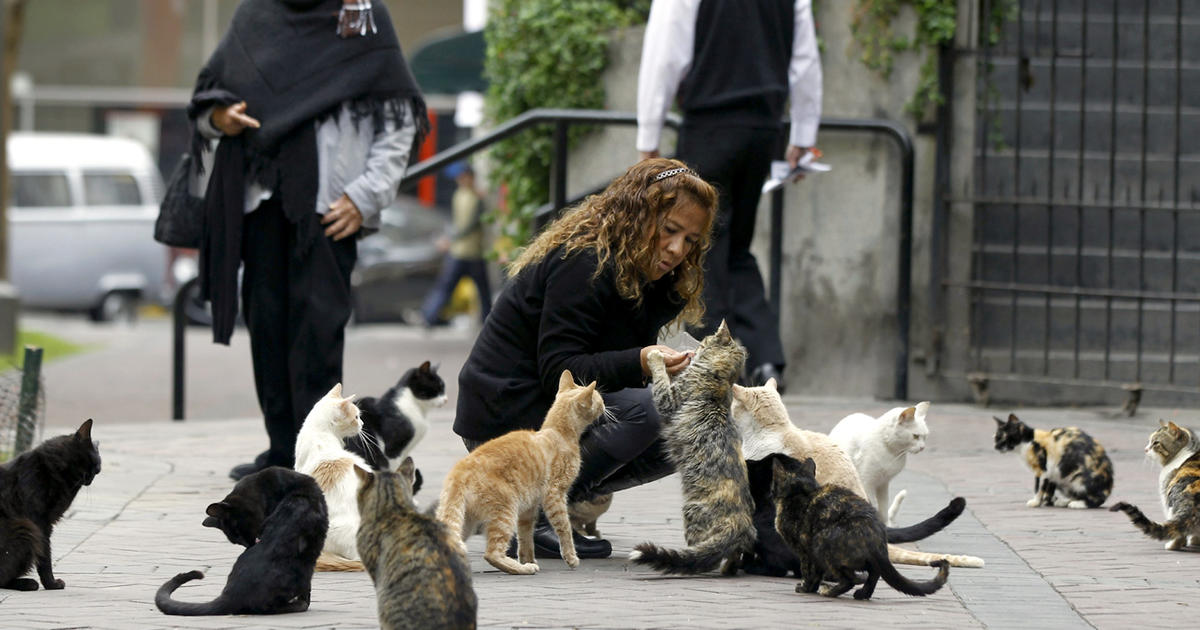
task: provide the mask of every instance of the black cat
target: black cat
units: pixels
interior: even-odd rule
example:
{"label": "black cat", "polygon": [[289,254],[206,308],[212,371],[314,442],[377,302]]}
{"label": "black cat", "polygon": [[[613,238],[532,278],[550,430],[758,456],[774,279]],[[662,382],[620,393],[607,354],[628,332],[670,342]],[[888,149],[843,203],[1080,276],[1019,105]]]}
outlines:
{"label": "black cat", "polygon": [[877,511],[868,501],[846,488],[832,484],[822,485],[815,479],[815,464],[811,458],[801,462],[785,455],[776,454],[772,456],[774,471],[771,492],[777,511],[775,526],[783,540],[799,557],[803,582],[796,587],[797,592],[817,593],[823,580],[834,580],[838,583],[826,592],[827,596],[836,597],[849,590],[858,582],[858,572],[867,571],[866,581],[854,594],[855,599],[865,600],[871,597],[881,576],[887,584],[906,595],[925,596],[938,591],[947,581],[949,562],[939,559],[930,564],[939,570],[934,579],[923,582],[912,581],[898,572],[888,558],[886,533]]}
{"label": "black cat", "polygon": [[[442,406],[446,402],[445,383],[428,360],[418,367],[407,370],[395,385],[378,398],[366,397],[356,401],[361,413],[364,437],[349,437],[345,443],[347,449],[360,455],[376,470],[394,470],[424,436],[428,429],[427,413],[430,408]],[[420,488],[422,479],[418,470],[414,493]]]}
{"label": "black cat", "polygon": [[322,491],[311,477],[280,467],[271,467],[242,479],[223,501],[209,505],[203,525],[221,529],[230,541],[248,547],[235,562],[222,592],[216,599],[206,603],[191,603],[174,600],[171,595],[181,584],[204,577],[201,571],[193,571],[179,574],[160,587],[155,598],[156,605],[164,614],[181,615],[274,614],[306,611],[309,607],[312,578],[317,557],[322,549],[328,526],[327,509]]}
{"label": "black cat", "polygon": [[[761,460],[746,460],[751,493],[755,506],[753,520],[757,534],[753,553],[743,555],[743,568],[747,573],[781,577],[791,572],[796,577],[801,577],[799,557],[788,547],[775,528],[776,508],[770,497],[772,481],[774,475],[773,462],[778,455],[774,454]],[[955,496],[947,506],[932,516],[916,524],[903,528],[889,527],[885,529],[888,543],[906,543],[923,539],[940,531],[953,522],[965,510],[965,498]]]}
{"label": "black cat", "polygon": [[0,588],[29,591],[37,590],[38,581],[23,577],[36,564],[42,586],[48,590],[64,588],[64,581],[53,576],[50,540],[53,527],[69,507],[82,486],[89,485],[102,468],[97,442],[91,439],[92,419],[87,419],[74,434],[51,438],[31,451],[22,454],[0,467]]}

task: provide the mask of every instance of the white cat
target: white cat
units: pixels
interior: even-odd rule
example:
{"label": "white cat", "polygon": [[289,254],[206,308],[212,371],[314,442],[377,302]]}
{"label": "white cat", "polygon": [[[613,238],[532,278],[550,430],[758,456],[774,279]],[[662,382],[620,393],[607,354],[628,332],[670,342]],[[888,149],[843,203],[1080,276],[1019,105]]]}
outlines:
{"label": "white cat", "polygon": [[319,571],[346,570],[363,570],[357,547],[357,534],[360,518],[357,502],[357,492],[360,481],[354,470],[356,466],[366,471],[372,470],[362,457],[344,449],[344,439],[360,434],[362,424],[358,407],[353,403],[354,395],[342,398],[342,387],[339,382],[333,389],[315,404],[307,416],[297,436],[295,456],[295,470],[313,477],[325,495],[329,518],[329,527],[322,552],[315,568]]}
{"label": "white cat", "polygon": [[890,481],[904,468],[909,453],[915,454],[924,450],[928,431],[925,419],[930,403],[926,401],[913,406],[894,408],[877,418],[861,413],[852,414],[840,420],[828,435],[852,460],[865,489],[867,498],[880,512],[880,518],[892,527],[903,491],[897,495],[898,501],[886,512],[884,506],[888,505],[888,489]]}

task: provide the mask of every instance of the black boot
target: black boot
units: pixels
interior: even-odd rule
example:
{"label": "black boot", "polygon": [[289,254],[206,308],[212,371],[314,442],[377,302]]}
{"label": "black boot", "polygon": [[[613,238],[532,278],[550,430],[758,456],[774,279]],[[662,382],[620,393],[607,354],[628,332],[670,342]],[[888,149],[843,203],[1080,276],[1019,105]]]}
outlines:
{"label": "black boot", "polygon": [[[559,540],[556,532],[543,513],[539,513],[538,519],[534,525],[533,537],[535,557],[546,559],[561,559],[561,553]],[[601,559],[611,557],[612,549],[611,545],[607,540],[587,538],[572,531],[572,536],[577,556],[582,559]],[[510,543],[507,555],[513,558],[517,558],[517,542],[515,537]]]}
{"label": "black boot", "polygon": [[270,451],[264,451],[257,456],[253,462],[238,465],[233,467],[230,471],[229,475],[231,479],[237,481],[249,475],[260,471],[269,466],[268,462]]}

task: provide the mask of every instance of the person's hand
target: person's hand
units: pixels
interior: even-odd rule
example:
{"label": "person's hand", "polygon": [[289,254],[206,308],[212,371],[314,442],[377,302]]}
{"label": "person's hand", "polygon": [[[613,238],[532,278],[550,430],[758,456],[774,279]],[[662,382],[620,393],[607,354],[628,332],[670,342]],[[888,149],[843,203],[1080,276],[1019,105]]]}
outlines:
{"label": "person's hand", "polygon": [[[789,163],[789,167],[792,171],[798,166],[800,161],[806,154],[811,152],[817,155],[813,157],[820,157],[821,152],[814,147],[801,147],[794,145],[789,145],[785,154],[785,160]],[[805,173],[797,173],[790,181],[795,182],[805,177]]]}
{"label": "person's hand", "polygon": [[665,345],[655,345],[642,348],[640,354],[641,367],[644,375],[651,375],[647,361],[648,354],[653,350],[657,350],[662,354],[665,366],[669,375],[673,376],[680,372],[688,366],[693,355],[691,352],[679,352]]}
{"label": "person's hand", "polygon": [[643,160],[660,157],[660,153],[657,149],[649,151],[639,151],[640,159]]}
{"label": "person's hand", "polygon": [[331,237],[336,241],[343,239],[356,233],[360,229],[363,219],[361,212],[347,195],[343,194],[339,198],[329,205],[329,209],[322,218],[321,223],[327,226],[325,230],[325,236]]}
{"label": "person's hand", "polygon": [[227,136],[235,136],[241,133],[247,127],[256,129],[261,127],[261,123],[256,119],[245,114],[247,103],[243,101],[229,106],[215,106],[211,116],[211,120],[214,126]]}

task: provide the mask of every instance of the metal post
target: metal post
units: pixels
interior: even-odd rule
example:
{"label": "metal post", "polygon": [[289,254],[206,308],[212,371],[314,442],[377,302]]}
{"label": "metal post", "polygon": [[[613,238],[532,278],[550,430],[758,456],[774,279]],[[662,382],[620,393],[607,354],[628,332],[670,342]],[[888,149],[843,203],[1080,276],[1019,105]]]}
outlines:
{"label": "metal post", "polygon": [[551,170],[551,200],[555,213],[566,205],[568,146],[568,121],[558,119],[555,123],[554,142],[554,159]]}
{"label": "metal post", "polygon": [[26,346],[24,359],[22,383],[19,398],[17,429],[14,451],[14,456],[29,449],[32,445],[37,424],[37,404],[39,397],[39,381],[43,350],[39,347],[31,346]]}
{"label": "metal post", "polygon": [[172,419],[176,421],[184,421],[184,401],[185,379],[184,367],[185,351],[185,334],[187,321],[186,310],[186,303],[192,289],[200,279],[196,277],[186,282],[176,292],[173,307],[173,341],[172,364]]}
{"label": "metal post", "polygon": [[780,326],[782,290],[781,288],[782,270],[784,195],[782,187],[772,192],[771,201],[770,259],[769,264],[770,284],[768,297],[776,322],[777,330]]}

